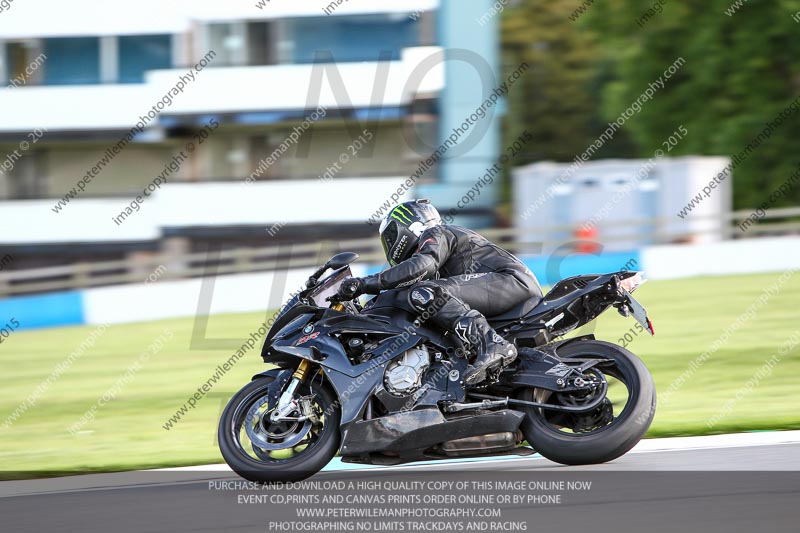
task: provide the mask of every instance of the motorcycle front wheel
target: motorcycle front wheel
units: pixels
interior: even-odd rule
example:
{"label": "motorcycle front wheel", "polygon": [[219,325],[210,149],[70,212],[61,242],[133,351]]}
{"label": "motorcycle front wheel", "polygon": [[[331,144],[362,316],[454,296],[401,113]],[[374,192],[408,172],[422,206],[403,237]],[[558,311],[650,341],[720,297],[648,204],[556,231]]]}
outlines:
{"label": "motorcycle front wheel", "polygon": [[322,469],[335,455],[340,443],[340,408],[335,395],[327,385],[315,385],[311,388],[306,385],[298,387],[296,397],[306,396],[311,398],[312,407],[317,416],[315,421],[273,422],[269,417],[275,407],[280,394],[269,396],[274,378],[268,376],[249,383],[232,397],[222,414],[218,429],[218,437],[220,450],[226,462],[237,474],[250,481],[267,483],[298,481],[307,478]]}
{"label": "motorcycle front wheel", "polygon": [[[601,374],[609,385],[605,398],[601,404],[591,411],[578,414],[560,412],[533,407],[520,408],[527,415],[521,426],[524,437],[541,455],[555,462],[568,465],[596,464],[611,461],[625,454],[638,443],[647,431],[654,417],[656,405],[656,392],[652,377],[644,363],[630,351],[612,343],[592,340],[571,342],[558,350],[558,355],[563,358],[573,357],[611,359],[613,363],[594,366],[590,371]],[[597,398],[588,396],[580,397],[533,388],[517,390],[516,397],[521,400],[552,403],[559,405],[579,406],[583,403],[588,404]]]}

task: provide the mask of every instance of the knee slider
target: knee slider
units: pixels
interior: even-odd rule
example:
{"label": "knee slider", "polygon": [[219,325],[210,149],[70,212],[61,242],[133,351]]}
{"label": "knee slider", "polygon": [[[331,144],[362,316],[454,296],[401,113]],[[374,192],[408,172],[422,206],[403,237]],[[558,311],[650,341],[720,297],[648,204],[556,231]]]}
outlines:
{"label": "knee slider", "polygon": [[434,302],[443,295],[443,290],[439,287],[435,285],[419,284],[410,290],[408,298],[410,305],[419,313],[432,312],[434,309]]}

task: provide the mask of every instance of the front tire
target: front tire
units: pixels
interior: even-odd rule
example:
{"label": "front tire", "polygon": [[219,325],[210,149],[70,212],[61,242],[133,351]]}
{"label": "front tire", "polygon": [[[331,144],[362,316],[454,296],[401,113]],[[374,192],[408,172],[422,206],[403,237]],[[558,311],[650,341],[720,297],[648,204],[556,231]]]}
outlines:
{"label": "front tire", "polygon": [[[521,428],[526,439],[541,455],[555,462],[568,465],[596,464],[611,461],[625,454],[638,443],[648,430],[655,414],[656,402],[655,386],[651,375],[643,362],[631,352],[617,345],[602,341],[575,341],[558,349],[558,355],[563,358],[574,357],[612,359],[614,363],[613,370],[597,366],[605,374],[609,374],[623,382],[628,390],[628,399],[620,413],[613,412],[611,421],[605,425],[587,432],[565,432],[548,421],[549,414],[538,407],[521,408],[527,415],[523,421]],[[529,401],[541,401],[543,390],[527,388],[517,391],[517,398]]]}
{"label": "front tire", "polygon": [[269,393],[274,377],[269,376],[253,381],[244,387],[232,397],[222,414],[218,429],[218,437],[220,450],[226,462],[237,474],[250,481],[267,483],[300,481],[307,478],[321,470],[336,454],[340,441],[340,409],[335,395],[327,385],[314,386],[313,390],[303,390],[303,396],[312,392],[315,396],[315,401],[324,414],[323,425],[313,434],[315,438],[307,444],[302,444],[282,454],[286,457],[281,457],[281,450],[271,452],[257,447],[251,442],[246,441],[247,433],[243,424],[254,423],[252,417],[248,418],[248,412]]}

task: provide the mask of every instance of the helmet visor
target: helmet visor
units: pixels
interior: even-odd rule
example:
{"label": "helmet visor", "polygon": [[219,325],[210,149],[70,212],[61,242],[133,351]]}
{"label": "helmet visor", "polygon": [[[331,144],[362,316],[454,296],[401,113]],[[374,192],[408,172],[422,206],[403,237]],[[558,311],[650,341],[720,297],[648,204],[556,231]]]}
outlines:
{"label": "helmet visor", "polygon": [[398,221],[390,220],[381,233],[381,241],[385,255],[390,264],[393,265],[396,263],[392,260],[392,250],[397,241],[399,232],[398,229]]}

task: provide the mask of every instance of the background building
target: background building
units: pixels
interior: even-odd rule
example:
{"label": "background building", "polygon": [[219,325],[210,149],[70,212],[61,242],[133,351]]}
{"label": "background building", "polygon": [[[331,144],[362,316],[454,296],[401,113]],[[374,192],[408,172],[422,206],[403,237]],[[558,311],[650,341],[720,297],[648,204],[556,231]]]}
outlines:
{"label": "background building", "polygon": [[[497,51],[496,21],[488,21],[467,36],[457,29],[485,12],[490,2],[471,2],[469,7],[433,0],[371,2],[356,0],[328,7],[278,0],[262,8],[251,2],[141,2],[113,7],[82,0],[67,6],[55,1],[14,5],[14,17],[0,17],[0,78],[10,86],[0,94],[5,116],[0,126],[0,153],[8,155],[0,173],[0,224],[15,229],[0,236],[0,251],[16,257],[12,269],[127,260],[132,267],[159,254],[171,256],[173,265],[187,267],[186,254],[309,241],[374,236],[375,226],[364,223],[371,217],[380,218],[397,184],[414,176],[405,197],[430,193],[446,210],[497,155],[499,114],[479,134],[478,149],[468,156],[419,167],[475,106],[485,87],[494,83]],[[492,186],[480,200],[458,214],[461,220],[482,226],[494,222]],[[469,61],[445,61],[447,48],[471,52]],[[41,23],[41,10],[49,11],[48,23]]]}

